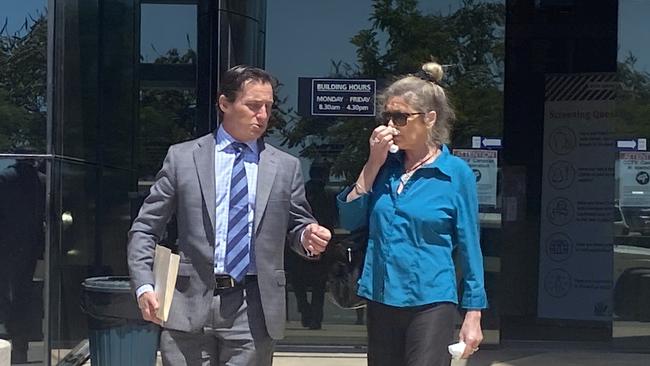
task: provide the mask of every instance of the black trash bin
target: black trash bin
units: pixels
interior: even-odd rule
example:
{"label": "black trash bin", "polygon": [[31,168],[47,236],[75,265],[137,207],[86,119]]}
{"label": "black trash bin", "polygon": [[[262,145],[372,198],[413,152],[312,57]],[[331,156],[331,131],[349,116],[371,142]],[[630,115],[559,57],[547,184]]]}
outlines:
{"label": "black trash bin", "polygon": [[82,308],[88,316],[89,339],[91,359],[91,365],[96,366],[150,366],[155,365],[160,333],[160,326],[143,320],[134,293],[130,286],[129,277],[121,276],[111,276],[109,277],[95,277],[86,279],[82,284]]}

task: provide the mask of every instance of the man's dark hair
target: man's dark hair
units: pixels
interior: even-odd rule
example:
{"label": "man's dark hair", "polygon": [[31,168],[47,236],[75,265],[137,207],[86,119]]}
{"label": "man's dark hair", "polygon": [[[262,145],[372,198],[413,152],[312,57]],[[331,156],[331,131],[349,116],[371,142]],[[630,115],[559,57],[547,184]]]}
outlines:
{"label": "man's dark hair", "polygon": [[276,81],[269,73],[259,68],[245,65],[239,65],[231,68],[225,72],[221,79],[220,88],[218,95],[223,95],[231,102],[235,101],[239,93],[243,88],[244,84],[248,81],[253,81],[261,83],[269,83],[275,89]]}

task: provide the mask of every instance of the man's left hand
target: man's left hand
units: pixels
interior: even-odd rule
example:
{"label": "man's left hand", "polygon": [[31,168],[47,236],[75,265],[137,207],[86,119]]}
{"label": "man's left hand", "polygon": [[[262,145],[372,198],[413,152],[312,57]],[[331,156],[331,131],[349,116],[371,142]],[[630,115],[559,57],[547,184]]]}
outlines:
{"label": "man's left hand", "polygon": [[313,223],[306,226],[303,233],[302,240],[302,245],[307,251],[313,255],[318,255],[324,252],[328,243],[332,236],[330,231],[326,228],[315,223]]}

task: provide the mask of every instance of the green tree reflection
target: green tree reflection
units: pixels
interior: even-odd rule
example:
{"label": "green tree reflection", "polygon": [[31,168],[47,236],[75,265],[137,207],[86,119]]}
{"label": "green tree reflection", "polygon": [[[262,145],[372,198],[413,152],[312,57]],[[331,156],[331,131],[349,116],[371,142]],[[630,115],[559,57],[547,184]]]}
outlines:
{"label": "green tree reflection", "polygon": [[39,14],[35,17],[28,16],[21,28],[13,34],[8,31],[6,19],[0,30],[0,152],[10,152],[18,148],[31,150],[37,152],[45,152],[46,120],[47,50],[47,18],[45,14]]}
{"label": "green tree reflection", "polygon": [[637,58],[630,53],[623,61],[618,63],[618,77],[621,87],[617,94],[616,101],[616,131],[619,138],[634,138],[641,137],[646,138],[650,137],[650,124],[647,122],[650,115],[650,73],[637,69]]}
{"label": "green tree reflection", "polygon": [[[139,127],[137,171],[146,176],[153,177],[161,165],[167,149],[172,144],[191,139],[194,135],[196,96],[194,89],[172,88],[142,88],[140,94]],[[187,52],[181,55],[174,47],[155,59],[154,64],[196,64],[196,52],[190,48]]]}
{"label": "green tree reflection", "polygon": [[[422,63],[434,57],[442,64],[448,65],[444,82],[457,112],[457,121],[454,127],[453,146],[466,146],[470,144],[472,135],[497,136],[501,134],[503,115],[503,96],[505,3],[489,3],[473,0],[463,0],[459,9],[448,14],[423,14],[418,8],[418,0],[375,0],[370,18],[372,27],[361,30],[350,40],[357,48],[357,65],[350,65],[332,61],[331,77],[357,77],[378,79],[378,87],[391,81],[394,77],[418,71]],[[378,124],[374,118],[302,118],[289,109],[286,113],[286,125],[280,130],[284,139],[283,143],[290,147],[301,146],[303,157],[328,161],[332,167],[332,173],[347,180],[354,179],[362,167],[368,152],[367,140],[371,130]]]}

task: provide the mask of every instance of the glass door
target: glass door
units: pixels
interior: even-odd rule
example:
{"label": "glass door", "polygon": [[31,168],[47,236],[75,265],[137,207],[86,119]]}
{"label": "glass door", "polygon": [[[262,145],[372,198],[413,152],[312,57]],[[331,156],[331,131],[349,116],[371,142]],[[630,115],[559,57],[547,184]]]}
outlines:
{"label": "glass door", "polygon": [[[458,149],[469,158],[484,151],[489,157],[486,167],[475,166],[477,170],[483,169],[484,176],[479,184],[483,191],[480,210],[482,245],[490,309],[484,312],[483,325],[487,343],[499,343],[498,290],[500,275],[502,205],[500,182],[499,146],[472,146],[473,137],[500,141],[502,133],[503,110],[505,2],[495,1],[458,2],[454,1],[416,1],[406,8],[379,9],[374,1],[347,1],[311,2],[283,0],[268,3],[266,67],[280,81],[279,102],[274,131],[270,137],[270,142],[301,158],[306,183],[305,187],[315,215],[323,223],[333,228],[333,242],[350,244],[364,239],[339,227],[334,197],[357,177],[367,157],[368,137],[377,124],[376,116],[306,116],[301,110],[306,99],[309,108],[309,96],[305,97],[301,84],[314,78],[349,78],[375,81],[378,92],[394,77],[418,71],[420,65],[435,56],[446,68],[445,85],[451,93],[458,116],[450,149]],[[360,347],[366,346],[365,309],[354,310],[340,308],[327,298],[331,295],[321,282],[327,268],[310,265],[288,253],[286,262],[289,281],[287,335],[283,343],[289,345]],[[315,276],[316,281],[301,281]],[[474,159],[471,164],[484,164]]]}
{"label": "glass door", "polygon": [[648,188],[650,169],[650,153],[646,144],[650,134],[650,127],[648,120],[650,113],[647,107],[650,103],[650,55],[642,40],[650,34],[644,21],[650,14],[650,1],[620,0],[618,4],[618,67],[617,74],[621,87],[616,99],[616,110],[617,114],[615,136],[617,149],[615,179],[613,231],[614,238],[613,255],[613,326],[612,335],[614,344],[619,347],[647,350],[650,345],[650,192]]}
{"label": "glass door", "polygon": [[47,149],[47,62],[49,17],[47,0],[32,0],[17,2],[0,2],[0,230],[0,339],[12,341],[11,363],[40,363],[45,360],[46,350],[47,308],[46,278],[46,192],[48,167],[51,161]]}

